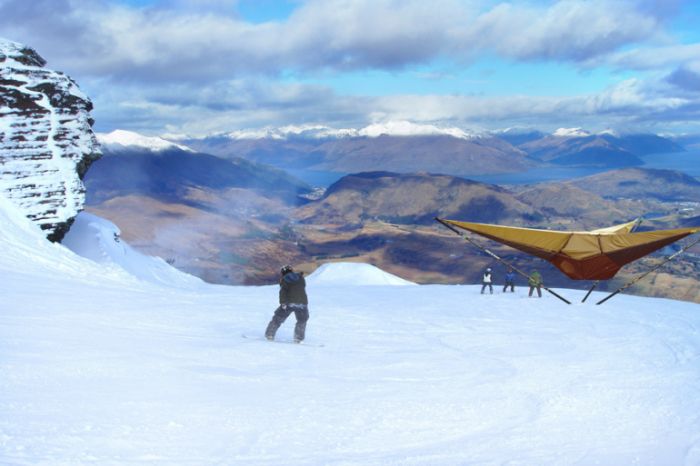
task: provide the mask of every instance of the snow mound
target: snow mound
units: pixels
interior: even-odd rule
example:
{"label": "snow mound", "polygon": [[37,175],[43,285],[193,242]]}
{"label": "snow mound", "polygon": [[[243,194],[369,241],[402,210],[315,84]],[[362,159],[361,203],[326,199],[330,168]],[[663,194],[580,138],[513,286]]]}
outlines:
{"label": "snow mound", "polygon": [[116,130],[109,133],[98,133],[97,138],[100,143],[110,149],[115,150],[125,147],[138,147],[153,151],[161,151],[169,149],[179,149],[184,151],[193,152],[193,150],[183,145],[173,143],[162,138],[145,136],[134,132],[122,130]]}
{"label": "snow mound", "polygon": [[108,220],[86,212],[81,212],[77,217],[69,232],[63,240],[62,244],[80,256],[101,264],[120,267],[130,274],[142,280],[150,282],[181,287],[203,283],[200,279],[180,271],[171,266],[161,258],[143,255],[132,248],[120,238],[120,229]]}
{"label": "snow mound", "polygon": [[307,282],[314,285],[345,285],[349,286],[368,285],[398,286],[415,285],[415,283],[408,281],[397,276],[384,271],[377,267],[370,264],[342,262],[340,263],[328,263],[324,264],[308,277]]}

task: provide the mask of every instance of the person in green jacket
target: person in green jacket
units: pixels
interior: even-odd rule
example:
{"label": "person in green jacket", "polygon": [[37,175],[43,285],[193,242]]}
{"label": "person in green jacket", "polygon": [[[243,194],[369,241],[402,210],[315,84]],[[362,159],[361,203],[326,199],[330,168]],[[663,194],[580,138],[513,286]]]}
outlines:
{"label": "person in green jacket", "polygon": [[528,280],[529,288],[530,286],[529,292],[529,296],[532,297],[534,289],[537,289],[538,296],[541,298],[542,297],[541,288],[543,284],[542,280],[542,276],[540,274],[537,270],[533,270],[529,276]]}
{"label": "person in green jacket", "polygon": [[274,314],[265,331],[265,335],[268,340],[274,340],[276,332],[293,311],[297,320],[294,331],[294,340],[297,344],[304,340],[306,324],[309,318],[308,304],[308,300],[305,288],[306,285],[303,272],[295,272],[291,266],[287,265],[281,268],[280,273],[279,307],[275,310]]}

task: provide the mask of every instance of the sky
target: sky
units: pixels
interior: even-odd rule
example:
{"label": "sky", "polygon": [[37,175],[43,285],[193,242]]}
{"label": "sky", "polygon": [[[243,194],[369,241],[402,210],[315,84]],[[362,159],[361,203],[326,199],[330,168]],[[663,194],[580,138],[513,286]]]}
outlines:
{"label": "sky", "polygon": [[562,127],[582,127],[590,131],[651,132],[662,134],[700,134],[700,2],[673,0],[571,0],[549,1],[445,0],[57,0],[0,0],[0,37],[29,45],[48,61],[48,67],[69,74],[94,103],[95,130],[105,133],[120,128],[150,135],[205,135],[263,128],[318,126],[359,129],[372,124],[402,122],[479,131],[529,127],[551,132]]}

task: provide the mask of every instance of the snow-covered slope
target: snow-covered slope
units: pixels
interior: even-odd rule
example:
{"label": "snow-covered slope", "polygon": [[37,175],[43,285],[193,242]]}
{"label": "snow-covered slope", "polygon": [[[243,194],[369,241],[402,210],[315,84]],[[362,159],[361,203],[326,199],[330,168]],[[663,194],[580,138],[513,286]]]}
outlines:
{"label": "snow-covered slope", "polygon": [[200,279],[191,275],[181,272],[167,264],[163,259],[143,255],[132,248],[120,238],[120,231],[118,227],[107,220],[86,212],[80,212],[70,230],[63,240],[62,244],[79,255],[109,267],[120,267],[130,274],[142,280],[172,286],[184,287],[203,283]]}
{"label": "snow-covered slope", "polygon": [[142,135],[138,133],[124,130],[115,130],[110,133],[97,133],[98,140],[103,147],[108,150],[118,151],[124,148],[139,148],[154,151],[161,151],[174,148],[191,152],[193,150],[183,145],[177,144],[158,137],[151,137]]}
{"label": "snow-covered slope", "polygon": [[[697,304],[619,295],[604,305],[565,305],[552,297],[528,298],[522,285],[509,294],[480,295],[478,286],[340,286],[309,283],[310,311],[306,345],[280,344],[241,338],[241,333],[260,336],[277,303],[277,287],[228,287],[205,285],[181,290],[135,279],[124,272],[77,256],[60,245],[46,242],[37,228],[0,199],[0,284],[0,464],[23,465],[229,465],[350,465],[581,464],[700,465],[700,315]],[[277,336],[289,340],[294,322],[286,322]],[[558,290],[578,303],[581,291]],[[340,274],[335,265],[325,271]]]}
{"label": "snow-covered slope", "polygon": [[91,163],[100,156],[99,147],[91,128],[93,122],[90,113],[92,104],[71,79],[62,73],[43,68],[46,62],[33,50],[23,45],[0,38],[0,191],[18,205],[27,216],[41,226],[52,240],[60,240],[83,205],[85,190],[81,180]]}

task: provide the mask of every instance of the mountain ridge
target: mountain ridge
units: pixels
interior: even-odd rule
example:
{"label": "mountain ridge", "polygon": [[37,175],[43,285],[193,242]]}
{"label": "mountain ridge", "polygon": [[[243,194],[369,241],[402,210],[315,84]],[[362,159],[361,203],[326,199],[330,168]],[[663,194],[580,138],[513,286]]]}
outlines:
{"label": "mountain ridge", "polygon": [[408,173],[424,171],[446,173],[465,177],[483,175],[521,172],[536,167],[561,166],[619,168],[643,165],[642,157],[649,154],[684,151],[683,147],[668,139],[654,134],[635,134],[621,135],[608,131],[595,134],[579,129],[547,133],[536,131],[509,131],[471,134],[467,138],[444,133],[404,135],[380,133],[369,136],[354,133],[329,136],[324,133],[318,136],[308,135],[303,132],[263,137],[251,135],[244,137],[224,135],[194,139],[184,139],[183,143],[198,150],[223,157],[239,156],[285,169],[299,169],[334,172],[346,174],[364,171],[389,171]]}

